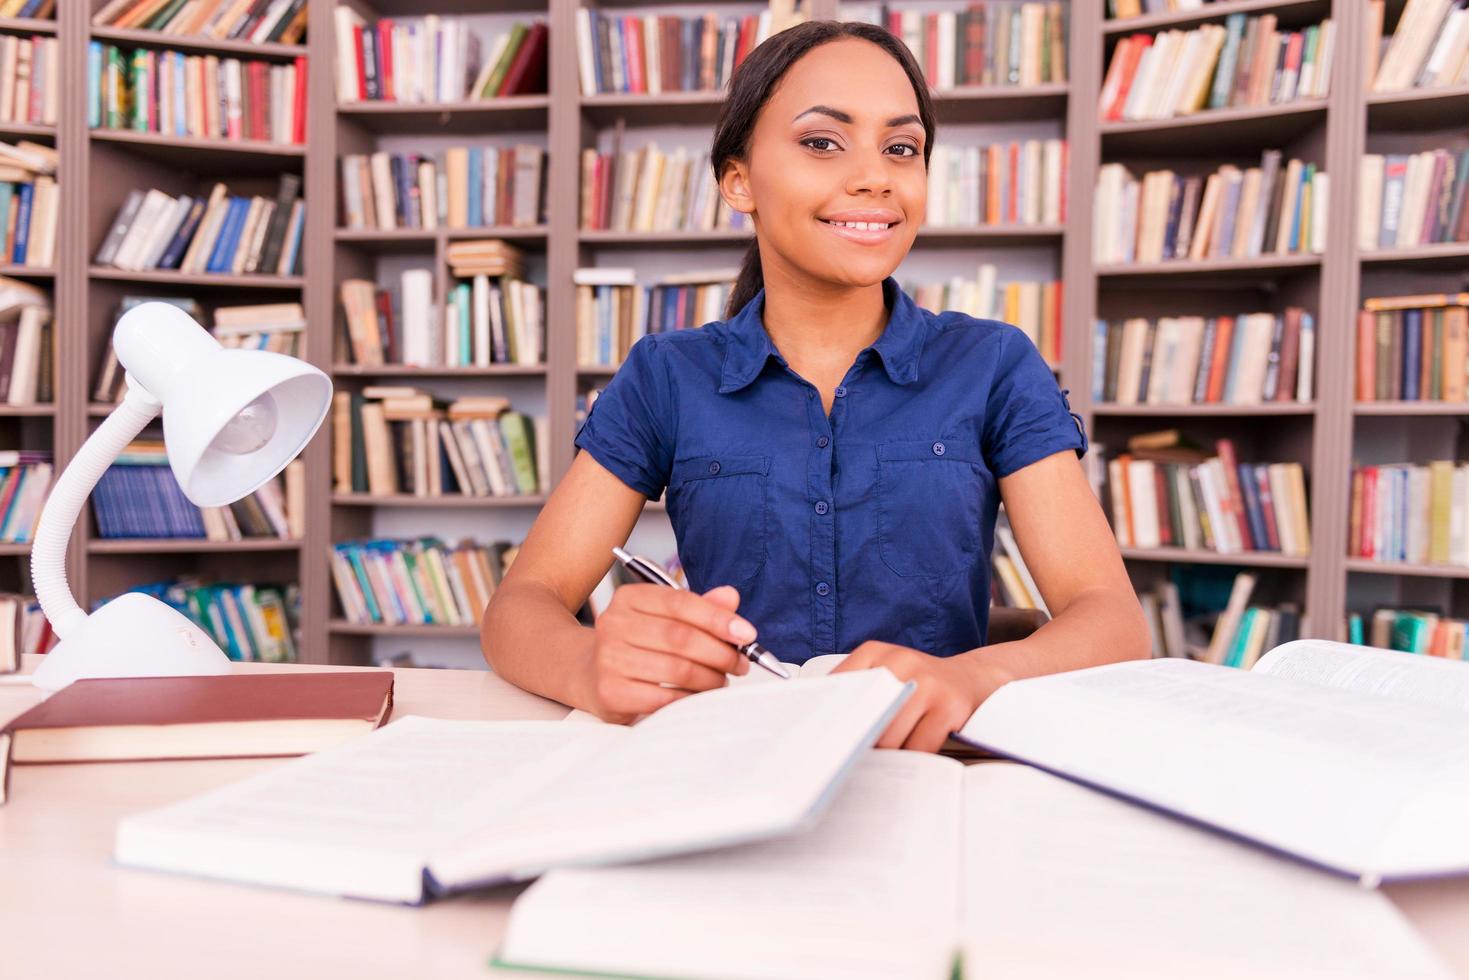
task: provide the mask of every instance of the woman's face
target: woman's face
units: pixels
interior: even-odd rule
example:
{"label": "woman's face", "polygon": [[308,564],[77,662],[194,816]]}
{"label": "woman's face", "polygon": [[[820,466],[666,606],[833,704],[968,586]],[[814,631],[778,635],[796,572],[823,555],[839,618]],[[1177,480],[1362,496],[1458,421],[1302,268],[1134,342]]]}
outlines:
{"label": "woman's face", "polygon": [[870,285],[891,276],[911,248],[925,214],[927,178],[924,156],[925,135],[911,82],[901,66],[879,46],[858,38],[846,38],[816,47],[790,67],[759,114],[746,161],[733,161],[721,184],[730,203],[753,214],[762,245],[762,263],[768,275],[779,267],[833,284]]}

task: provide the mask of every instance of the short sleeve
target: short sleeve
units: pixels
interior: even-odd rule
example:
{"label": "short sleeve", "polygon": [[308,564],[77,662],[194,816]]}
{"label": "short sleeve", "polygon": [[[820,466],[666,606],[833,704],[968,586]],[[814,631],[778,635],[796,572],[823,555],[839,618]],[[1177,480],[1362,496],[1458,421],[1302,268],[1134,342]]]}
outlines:
{"label": "short sleeve", "polygon": [[988,399],[983,431],[983,449],[991,470],[998,477],[1006,476],[1032,463],[1065,449],[1074,449],[1079,457],[1087,451],[1088,441],[1082,421],[1070,408],[1065,392],[1060,389],[1050,369],[1032,342],[1019,328],[1007,326],[1001,337],[998,360]]}
{"label": "short sleeve", "polygon": [[593,403],[575,438],[575,445],[588,453],[627,485],[655,501],[660,497],[669,479],[673,451],[666,430],[666,421],[674,417],[671,386],[653,335],[647,335],[633,344],[626,360]]}

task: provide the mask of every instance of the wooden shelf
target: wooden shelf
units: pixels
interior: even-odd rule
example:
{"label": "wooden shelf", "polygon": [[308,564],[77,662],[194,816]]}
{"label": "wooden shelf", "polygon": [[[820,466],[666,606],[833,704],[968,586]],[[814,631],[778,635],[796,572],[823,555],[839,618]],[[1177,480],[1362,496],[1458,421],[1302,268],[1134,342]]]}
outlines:
{"label": "wooden shelf", "polygon": [[450,495],[435,497],[421,497],[405,494],[390,496],[379,496],[368,494],[333,494],[332,503],[341,506],[372,507],[398,507],[444,509],[462,509],[536,507],[543,506],[547,499],[546,495],[491,496],[485,497]]}
{"label": "wooden shelf", "polygon": [[334,240],[338,243],[376,252],[415,251],[431,251],[441,242],[484,239],[502,239],[515,242],[521,247],[544,248],[548,233],[545,225],[535,227],[485,226],[481,227],[424,229],[416,228],[380,229],[361,229],[339,228],[334,231]]}
{"label": "wooden shelf", "polygon": [[486,367],[426,367],[395,364],[376,366],[367,366],[351,364],[337,364],[332,366],[332,374],[342,377],[379,378],[503,378],[526,377],[544,378],[547,369],[544,365],[532,366],[509,364],[499,364]]}
{"label": "wooden shelf", "polygon": [[49,417],[54,416],[57,407],[53,404],[11,405],[0,403],[0,417]]}
{"label": "wooden shelf", "polygon": [[54,279],[56,274],[54,269],[50,268],[8,264],[0,264],[0,274],[12,278],[49,280]]}
{"label": "wooden shelf", "polygon": [[1425,401],[1396,401],[1356,402],[1353,406],[1354,414],[1360,416],[1426,416],[1469,417],[1469,402],[1461,402]]}
{"label": "wooden shelf", "polygon": [[1107,417],[1215,417],[1270,418],[1281,416],[1307,416],[1315,414],[1315,403],[1284,402],[1263,402],[1259,404],[1161,404],[1125,405],[1114,403],[1096,403],[1093,408],[1093,415]]}
{"label": "wooden shelf", "polygon": [[337,116],[374,132],[386,134],[430,131],[442,135],[466,135],[481,136],[489,132],[545,129],[550,99],[548,95],[523,95],[487,100],[440,103],[410,103],[371,101],[341,104],[337,108]]}
{"label": "wooden shelf", "polygon": [[931,90],[939,125],[1014,121],[1045,118],[1065,119],[1070,85],[1063,82],[1024,87],[1014,86],[965,86],[943,90]]}
{"label": "wooden shelf", "polygon": [[1362,558],[1349,558],[1345,560],[1348,572],[1384,575],[1397,575],[1419,577],[1469,579],[1469,567],[1448,565],[1419,564],[1396,562],[1387,562]]}
{"label": "wooden shelf", "polygon": [[1122,19],[1104,19],[1102,29],[1104,35],[1119,35],[1222,21],[1233,13],[1259,14],[1274,13],[1282,20],[1282,27],[1319,21],[1330,15],[1331,5],[1330,0],[1217,0],[1198,9],[1172,13],[1154,14]]}
{"label": "wooden shelf", "polygon": [[1111,157],[1118,155],[1166,155],[1179,152],[1181,139],[1188,141],[1182,147],[1190,155],[1220,151],[1235,151],[1248,147],[1257,157],[1260,150],[1287,144],[1312,127],[1322,125],[1326,118],[1327,100],[1314,99],[1267,106],[1211,110],[1162,120],[1103,122],[1099,126],[1104,153]]}
{"label": "wooden shelf", "polygon": [[57,30],[56,20],[52,18],[38,18],[4,17],[0,19],[0,33],[56,35]]}
{"label": "wooden shelf", "polygon": [[1306,557],[1292,556],[1274,552],[1250,551],[1226,554],[1203,549],[1166,548],[1131,548],[1125,547],[1120,549],[1124,559],[1199,564],[1212,564],[1305,569],[1309,563]]}
{"label": "wooden shelf", "polygon": [[[1059,225],[1012,226],[995,225],[967,227],[921,227],[916,237],[917,244],[935,247],[982,247],[1053,246],[1059,244],[1064,235],[1064,227]],[[754,241],[753,230],[729,229],[637,232],[583,229],[578,232],[578,241],[583,245],[595,247],[667,248],[745,246]]]}
{"label": "wooden shelf", "polygon": [[17,556],[22,557],[29,556],[32,546],[29,542],[20,543],[14,542],[0,542],[0,556]]}
{"label": "wooden shelf", "polygon": [[57,133],[57,126],[50,124],[44,124],[9,121],[0,121],[0,136],[14,138],[25,138],[44,141],[54,141]]}
{"label": "wooden shelf", "polygon": [[[1469,243],[1440,243],[1396,249],[1385,249],[1360,252],[1360,261],[1365,264],[1411,264],[1425,268],[1439,268],[1457,271],[1466,268],[1466,262],[1469,258]],[[1469,269],[1465,276],[1469,279]]]}
{"label": "wooden shelf", "polygon": [[1145,279],[1157,277],[1182,276],[1249,278],[1262,274],[1289,273],[1305,269],[1317,269],[1321,264],[1321,256],[1314,254],[1270,254],[1251,258],[1215,258],[1199,260],[1176,260],[1158,263],[1103,265],[1096,265],[1095,270],[1099,279],[1118,280]]}
{"label": "wooden shelf", "polygon": [[298,539],[252,538],[235,541],[213,541],[206,539],[110,539],[94,538],[87,543],[88,553],[124,555],[159,553],[235,553],[300,551],[302,544]]}
{"label": "wooden shelf", "polygon": [[383,624],[355,624],[345,620],[335,619],[330,622],[329,631],[334,634],[368,636],[390,636],[424,638],[432,637],[453,638],[477,638],[479,634],[479,626],[461,626],[406,624],[395,625]]}
{"label": "wooden shelf", "polygon": [[196,53],[214,54],[260,60],[288,61],[308,56],[308,47],[303,44],[258,43],[238,40],[219,40],[195,35],[169,34],[157,31],[103,27],[91,27],[90,39],[117,45],[129,45],[177,50]]}
{"label": "wooden shelf", "polygon": [[286,170],[302,171],[306,149],[303,145],[254,140],[212,140],[194,137],[180,137],[157,133],[115,129],[94,129],[89,131],[93,141],[117,147],[189,172],[236,176],[267,174],[274,175]]}
{"label": "wooden shelf", "polygon": [[171,270],[135,271],[96,266],[90,266],[88,273],[89,277],[96,280],[108,280],[141,284],[171,285],[217,289],[301,290],[304,284],[304,278],[299,276],[204,274],[183,273]]}
{"label": "wooden shelf", "polygon": [[1373,93],[1367,96],[1368,127],[1372,130],[1462,129],[1456,122],[1469,118],[1469,84],[1449,86],[1411,89],[1403,92]]}

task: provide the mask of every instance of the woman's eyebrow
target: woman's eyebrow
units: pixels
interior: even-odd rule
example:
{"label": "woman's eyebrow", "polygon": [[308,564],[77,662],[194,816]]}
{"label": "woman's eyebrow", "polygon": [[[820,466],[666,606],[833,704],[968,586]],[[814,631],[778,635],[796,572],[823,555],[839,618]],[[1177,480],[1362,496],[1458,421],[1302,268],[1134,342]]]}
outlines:
{"label": "woman's eyebrow", "polygon": [[[824,105],[814,105],[793,118],[793,123],[808,114],[818,113],[827,115],[845,124],[850,124],[854,121],[852,116],[847,112]],[[920,117],[915,114],[906,114],[888,119],[885,125],[889,127],[894,127],[910,123],[921,123]]]}

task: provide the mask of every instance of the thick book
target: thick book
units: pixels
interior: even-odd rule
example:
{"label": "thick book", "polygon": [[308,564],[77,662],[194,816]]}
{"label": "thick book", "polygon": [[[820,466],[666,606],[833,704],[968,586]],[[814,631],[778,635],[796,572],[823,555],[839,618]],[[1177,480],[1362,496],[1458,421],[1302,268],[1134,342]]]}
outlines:
{"label": "thick book", "polygon": [[517,897],[493,962],[497,967],[640,977],[780,977],[784,980],[921,978],[1186,977],[1448,978],[1449,972],[1386,896],[1022,766],[1001,762],[968,766],[926,753],[868,751],[822,821],[799,835],[733,849],[618,867],[552,870]]}
{"label": "thick book", "polygon": [[1382,881],[1469,874],[1469,840],[1461,831],[1469,814],[1469,666],[1440,659],[1317,640],[1297,640],[1278,646],[1247,671],[1176,659],[1130,662],[1011,682],[990,697],[956,736],[959,740],[1372,885]]}
{"label": "thick book", "polygon": [[0,732],[11,738],[10,761],[14,764],[283,756],[300,755],[328,747],[381,726],[391,712],[393,683],[392,671],[332,671],[304,673],[235,674],[216,676],[96,678],[78,680],[9,722]]}
{"label": "thick book", "polygon": [[748,843],[797,832],[812,825],[915,687],[877,668],[800,683],[726,688],[682,698],[632,727],[551,722],[483,722],[404,718],[364,737],[181,803],[126,818],[118,825],[114,855],[124,865],[390,902],[413,903],[456,891],[534,877],[553,867],[644,859]]}

